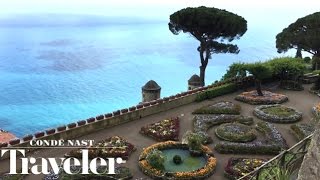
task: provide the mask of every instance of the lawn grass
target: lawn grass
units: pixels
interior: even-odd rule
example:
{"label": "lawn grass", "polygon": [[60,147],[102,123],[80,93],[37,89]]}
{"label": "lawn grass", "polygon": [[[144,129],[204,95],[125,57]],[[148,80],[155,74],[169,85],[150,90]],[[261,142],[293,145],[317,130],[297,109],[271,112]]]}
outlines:
{"label": "lawn grass", "polygon": [[292,109],[290,109],[285,107],[277,106],[273,106],[275,107],[271,107],[263,109],[262,110],[264,113],[274,115],[281,117],[287,117],[295,114],[295,111]]}

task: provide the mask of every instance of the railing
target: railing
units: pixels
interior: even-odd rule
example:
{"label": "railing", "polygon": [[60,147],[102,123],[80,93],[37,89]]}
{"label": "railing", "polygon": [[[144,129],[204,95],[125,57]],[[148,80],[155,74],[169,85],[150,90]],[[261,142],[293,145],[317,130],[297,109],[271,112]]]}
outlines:
{"label": "railing", "polygon": [[281,152],[280,154],[276,156],[269,160],[259,167],[257,168],[253,171],[238,179],[239,180],[264,180],[273,179],[271,180],[280,179],[296,179],[297,174],[303,160],[305,154],[307,153],[310,142],[313,135],[314,134],[311,134],[290,148]]}

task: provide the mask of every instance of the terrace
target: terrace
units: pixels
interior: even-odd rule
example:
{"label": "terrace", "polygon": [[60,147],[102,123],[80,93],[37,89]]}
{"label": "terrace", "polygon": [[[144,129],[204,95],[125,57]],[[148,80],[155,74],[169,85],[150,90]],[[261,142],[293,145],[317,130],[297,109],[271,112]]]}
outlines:
{"label": "terrace", "polygon": [[[152,127],[151,124],[156,125],[160,125],[162,120],[178,117],[179,119],[178,139],[181,141],[185,132],[194,130],[194,120],[195,115],[191,113],[204,106],[211,105],[223,101],[228,101],[241,106],[240,114],[243,116],[252,116],[254,124],[265,122],[253,115],[254,109],[258,106],[240,102],[235,100],[235,97],[241,93],[240,89],[237,92],[230,93],[226,95],[220,96],[200,102],[194,102],[147,116],[143,117],[139,119],[103,129],[83,136],[76,139],[95,140],[94,142],[103,141],[112,136],[121,136],[124,140],[122,141],[130,143],[134,146],[134,151],[130,149],[130,155],[126,154],[128,159],[125,166],[129,168],[134,179],[150,179],[139,168],[138,164],[139,156],[144,148],[148,147],[158,142],[159,139],[140,133],[142,127],[149,125],[148,128]],[[308,91],[312,85],[304,85],[304,91],[292,91],[280,89],[279,90],[275,84],[270,84],[264,89],[268,89],[273,92],[283,94],[290,100],[281,104],[283,105],[294,108],[302,113],[302,119],[298,122],[293,122],[289,124],[271,123],[283,138],[288,147],[292,147],[299,142],[299,139],[293,135],[291,126],[295,124],[308,124],[315,123],[313,119],[314,116],[311,110],[319,101],[316,95],[312,94]],[[226,179],[225,174],[225,168],[230,158],[258,158],[266,160],[273,158],[273,154],[268,155],[261,153],[249,152],[243,153],[239,152],[235,153],[217,151],[216,144],[223,144],[224,141],[220,139],[215,135],[215,130],[220,126],[213,126],[208,129],[206,133],[212,138],[212,142],[207,145],[212,150],[217,162],[215,173],[211,176],[217,179]],[[61,157],[65,154],[70,153],[70,149],[38,149],[31,152],[29,155],[35,157]],[[8,159],[0,160],[0,175],[9,171]],[[24,179],[42,179],[43,175],[33,176],[29,175]],[[261,133],[258,133],[257,139],[262,137]],[[174,140],[175,136],[170,137]]]}

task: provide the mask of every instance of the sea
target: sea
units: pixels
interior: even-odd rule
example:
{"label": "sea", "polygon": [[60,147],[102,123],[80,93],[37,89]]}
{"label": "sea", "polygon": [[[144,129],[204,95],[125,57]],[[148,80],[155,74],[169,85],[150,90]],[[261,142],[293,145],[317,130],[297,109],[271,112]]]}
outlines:
{"label": "sea", "polygon": [[[197,49],[199,42],[189,34],[185,33],[175,35],[170,32],[168,26],[168,17],[153,19],[149,19],[130,17],[109,17],[93,15],[44,14],[20,15],[0,17],[0,128],[8,131],[19,137],[39,131],[106,113],[136,105],[142,100],[141,87],[150,80],[155,80],[161,87],[161,97],[169,96],[187,90],[187,81],[194,74],[199,74],[199,55]],[[213,54],[206,71],[206,84],[210,84],[217,80],[221,79],[229,65],[235,62],[246,62],[263,61],[274,57],[295,55],[293,50],[285,54],[278,54],[275,45],[275,36],[302,14],[306,15],[308,12],[283,15],[279,12],[270,16],[261,14],[258,20],[255,13],[244,16],[248,21],[248,30],[244,36],[232,42],[238,45],[240,49],[240,54]]]}

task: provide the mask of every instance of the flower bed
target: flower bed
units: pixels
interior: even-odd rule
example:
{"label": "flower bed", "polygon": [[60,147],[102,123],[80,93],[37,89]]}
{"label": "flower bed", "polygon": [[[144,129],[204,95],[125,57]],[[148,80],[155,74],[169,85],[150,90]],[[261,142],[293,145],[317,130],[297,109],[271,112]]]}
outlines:
{"label": "flower bed", "polygon": [[[118,136],[114,136],[109,138],[105,140],[99,142],[93,146],[89,147],[88,146],[89,152],[89,158],[94,159],[92,158],[101,157],[107,158],[114,157],[120,157],[123,159],[128,159],[131,153],[137,149],[130,143],[123,138]],[[67,154],[64,156],[70,157],[74,157],[81,158],[82,154],[80,149],[76,149],[78,150],[73,150],[71,151]]]}
{"label": "flower bed", "polygon": [[297,137],[298,140],[301,140],[313,133],[315,130],[315,129],[314,125],[310,124],[293,124],[295,125],[291,125],[291,129],[293,134]]}
{"label": "flower bed", "polygon": [[240,105],[236,104],[234,104],[231,102],[225,101],[221,101],[223,102],[219,102],[212,105],[205,106],[195,110],[193,113],[194,114],[232,114],[239,115],[240,113],[241,108]]}
{"label": "flower bed", "polygon": [[[86,175],[80,174],[68,174],[61,170],[59,174],[54,174],[53,170],[50,170],[48,175],[45,175],[44,180],[54,180],[58,179],[63,180],[78,180],[83,179],[83,180],[87,179],[88,180],[95,179],[99,180],[97,179],[120,180],[128,180],[133,178],[132,174],[129,168],[120,166],[119,167],[115,167],[115,174],[107,174],[103,173],[99,174],[94,174],[90,172],[90,174],[84,174]],[[71,166],[71,172],[81,172],[81,167],[73,166]],[[98,167],[97,170],[98,172],[102,172],[107,169],[103,168],[105,167]]]}
{"label": "flower bed", "polygon": [[225,123],[240,122],[238,123],[249,125],[253,124],[253,118],[248,116],[223,114],[221,115],[195,115],[194,119],[193,120],[193,126],[194,132],[201,134],[204,138],[204,140],[203,144],[208,144],[212,142],[212,138],[207,134],[207,130],[213,126]]}
{"label": "flower bed", "polygon": [[257,125],[257,130],[261,131],[264,134],[265,138],[264,140],[256,140],[252,142],[248,143],[242,143],[228,142],[224,141],[220,142],[215,145],[215,150],[219,152],[219,153],[223,153],[228,154],[226,153],[237,154],[251,154],[276,155],[282,151],[283,149],[287,149],[289,147],[288,146],[285,140],[273,124],[265,122],[259,122]]}
{"label": "flower bed", "polygon": [[225,175],[228,179],[232,179],[233,180],[238,179],[243,176],[249,173],[259,167],[265,163],[265,160],[261,159],[253,158],[230,158],[225,168]]}
{"label": "flower bed", "polygon": [[214,158],[211,149],[206,146],[202,146],[203,156],[205,156],[207,160],[207,162],[204,167],[193,171],[187,172],[166,172],[160,169],[157,169],[151,166],[146,159],[146,158],[150,152],[151,153],[154,149],[162,150],[169,149],[181,148],[182,149],[188,149],[188,145],[173,141],[165,141],[167,142],[162,142],[155,144],[152,145],[144,149],[140,156],[139,157],[139,166],[143,173],[144,173],[149,176],[153,179],[181,179],[185,180],[198,179],[206,179],[211,176],[214,172],[216,165],[216,158]]}
{"label": "flower bed", "polygon": [[274,105],[263,105],[259,106],[254,109],[254,115],[263,120],[276,123],[290,123],[295,122],[301,120],[302,116],[302,112],[300,112],[295,109],[291,107],[284,106],[282,105],[276,104]]}
{"label": "flower bed", "polygon": [[179,123],[179,119],[178,117],[176,118],[168,119],[164,120],[154,123],[147,125],[141,128],[140,133],[144,135],[149,136],[159,141],[175,140],[175,141],[179,140],[179,130],[180,126]]}
{"label": "flower bed", "polygon": [[227,123],[220,125],[217,129],[216,127],[215,133],[220,139],[233,142],[250,142],[256,139],[256,134],[255,136],[254,131],[251,127],[238,123]]}
{"label": "flower bed", "polygon": [[254,91],[244,92],[237,96],[236,97],[235,99],[239,101],[255,105],[262,104],[279,104],[288,101],[288,97],[284,95],[270,92],[271,91],[263,91],[263,96],[259,96],[255,90]]}

